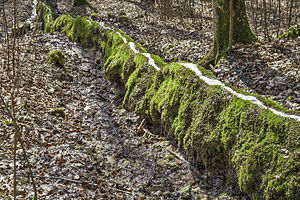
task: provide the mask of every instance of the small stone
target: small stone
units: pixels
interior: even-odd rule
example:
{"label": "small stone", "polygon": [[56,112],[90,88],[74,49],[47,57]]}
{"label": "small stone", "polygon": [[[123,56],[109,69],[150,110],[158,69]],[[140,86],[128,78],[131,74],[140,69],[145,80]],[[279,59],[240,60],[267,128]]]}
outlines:
{"label": "small stone", "polygon": [[300,104],[300,98],[294,98],[292,101],[295,103]]}
{"label": "small stone", "polygon": [[300,91],[300,84],[297,85],[297,86],[293,88],[295,91]]}
{"label": "small stone", "polygon": [[169,191],[167,191],[163,193],[162,196],[166,197],[170,197],[171,195]]}
{"label": "small stone", "polygon": [[50,113],[52,115],[58,116],[64,118],[65,118],[65,113],[63,108],[55,108],[51,110]]}
{"label": "small stone", "polygon": [[75,175],[74,178],[75,180],[79,180],[80,178],[80,176],[79,175]]}
{"label": "small stone", "polygon": [[158,159],[157,162],[158,165],[162,167],[166,167],[165,166],[167,162],[166,160],[162,159]]}
{"label": "small stone", "polygon": [[158,191],[154,193],[154,196],[162,196],[162,191]]}
{"label": "small stone", "polygon": [[295,90],[296,91],[293,91],[294,94],[299,95],[300,95],[300,92]]}
{"label": "small stone", "polygon": [[117,162],[116,161],[114,158],[115,157],[109,156],[107,157],[106,158],[108,162],[109,163],[113,165]]}
{"label": "small stone", "polygon": [[50,94],[52,94],[56,91],[55,90],[54,88],[50,88],[49,91]]}
{"label": "small stone", "polygon": [[290,152],[286,149],[282,149],[280,150],[284,152],[284,153],[288,154]]}

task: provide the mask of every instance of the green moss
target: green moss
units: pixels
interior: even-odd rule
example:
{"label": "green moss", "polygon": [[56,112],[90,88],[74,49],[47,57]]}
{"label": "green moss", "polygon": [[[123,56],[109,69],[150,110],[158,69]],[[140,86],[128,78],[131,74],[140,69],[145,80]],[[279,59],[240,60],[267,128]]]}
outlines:
{"label": "green moss", "polygon": [[152,54],[150,54],[153,59],[158,66],[159,68],[163,68],[166,64],[160,57],[156,55],[151,53]]}
{"label": "green moss", "polygon": [[65,118],[65,112],[63,108],[55,108],[51,110],[50,113],[52,115],[58,116],[64,118]]}
{"label": "green moss", "polygon": [[283,37],[288,38],[294,38],[294,39],[300,36],[300,26],[296,27],[298,26],[291,26],[285,33],[280,35],[280,38],[285,38]]}
{"label": "green moss", "polygon": [[268,107],[270,107],[276,109],[276,110],[284,112],[290,114],[296,114],[300,115],[300,113],[299,111],[291,110],[286,109],[286,108],[275,101],[269,98],[267,98],[263,96],[256,93],[250,93],[245,91],[238,88],[234,88],[234,87],[228,84],[224,84],[229,87],[236,92],[242,94],[250,96],[254,96],[255,97],[259,100],[265,105]]}
{"label": "green moss", "polygon": [[120,11],[119,14],[119,16],[124,15],[126,16],[126,12],[124,11]]}
{"label": "green moss", "polygon": [[57,67],[64,67],[64,61],[65,57],[63,53],[59,50],[52,50],[54,51],[50,51],[48,56],[47,61],[50,64],[52,64]]}
{"label": "green moss", "polygon": [[149,65],[148,60],[148,58],[140,54],[139,54],[135,56],[134,62],[135,62],[137,67],[136,69],[131,75],[128,80],[126,84],[126,92],[123,104],[127,109],[133,110],[145,118],[150,118],[149,114],[148,105],[149,102],[147,100],[150,98],[146,98],[146,92],[148,96],[150,94],[148,90],[151,86],[152,85],[154,80],[157,73],[157,72],[153,67]]}
{"label": "green moss", "polygon": [[47,4],[39,0],[37,8],[39,13],[41,14],[42,18],[42,28],[46,33],[51,32],[53,23],[58,16],[58,14]]}
{"label": "green moss", "polygon": [[171,161],[175,160],[175,156],[172,154],[168,154],[167,158],[169,158],[167,159]]}
{"label": "green moss", "polygon": [[130,21],[130,18],[127,16],[125,11],[120,11],[119,13],[119,17],[118,17],[120,21]]}
{"label": "green moss", "polygon": [[69,15],[62,15],[53,22],[53,27],[51,31],[55,31],[66,32],[71,29],[71,28],[74,24],[74,22],[75,16]]}
{"label": "green moss", "polygon": [[95,23],[92,19],[90,19],[83,17],[78,17],[67,15],[63,15],[58,18],[57,18],[53,24],[53,28],[52,31],[58,31],[65,32],[69,39],[80,42],[85,47],[91,46],[96,45],[100,36],[100,29],[99,25]]}
{"label": "green moss", "polygon": [[[282,185],[274,179],[274,170],[280,166],[281,170],[287,166],[286,162],[278,162],[274,157],[277,150],[270,145],[282,144],[281,148],[298,149],[300,138],[300,127],[299,122],[278,116],[267,110],[263,110],[250,102],[230,96],[228,92],[218,87],[211,87],[200,80],[189,70],[177,64],[166,65],[162,71],[154,73],[147,73],[146,84],[144,70],[141,74],[142,66],[133,72],[127,84],[126,99],[132,99],[124,102],[128,108],[134,109],[155,123],[163,123],[167,130],[177,138],[179,146],[183,146],[192,161],[203,164],[212,171],[226,176],[229,182],[234,183],[238,180],[241,190],[255,198],[271,198],[275,199],[281,196],[296,197],[292,194],[297,191],[298,183],[287,178],[296,173],[295,167],[300,168],[298,161],[290,169],[286,169],[286,177],[283,182],[288,185],[281,188],[279,194],[273,195],[277,189],[274,184]],[[274,162],[272,170],[268,171],[270,162]],[[127,106],[133,103],[137,106]],[[269,191],[271,186],[272,184],[272,192]],[[265,179],[268,173],[272,173]],[[137,90],[141,88],[146,91]],[[138,99],[134,100],[135,95]],[[296,137],[292,139],[287,137]]]}
{"label": "green moss", "polygon": [[[135,42],[130,37],[125,35],[122,31],[107,31],[102,34],[101,38],[100,47],[104,53],[104,58],[105,62],[104,65],[104,69],[106,73],[106,77],[111,80],[118,83],[117,85],[125,86],[126,83],[133,72],[139,67],[141,67],[140,59],[144,61],[149,59],[144,56],[140,54],[134,55],[127,42]],[[159,57],[155,57],[159,65],[163,65],[163,61]],[[119,35],[120,34],[127,39],[126,45],[123,40]],[[145,50],[141,49],[137,46],[140,52]]]}
{"label": "green moss", "polygon": [[203,67],[198,65],[198,69],[201,71],[202,75],[208,77],[208,78],[217,79],[213,74],[212,72],[208,70]]}
{"label": "green moss", "polygon": [[137,54],[134,58],[134,62],[136,66],[135,70],[131,73],[126,83],[126,93],[124,97],[123,104],[124,105],[128,102],[130,94],[132,97],[133,92],[131,91],[138,89],[136,88],[138,81],[139,83],[139,79],[142,78],[141,72],[141,68],[142,68],[144,63],[148,61],[148,58],[144,56],[141,54]]}
{"label": "green moss", "polygon": [[[252,195],[253,199],[263,199],[261,198],[273,199],[272,196],[276,199],[280,196],[286,196],[286,188],[281,190],[278,195],[274,195],[275,189],[273,187],[271,192],[269,186],[270,182],[277,182],[276,174],[282,170],[287,172],[287,176],[295,175],[295,167],[287,168],[288,159],[284,160],[280,159],[278,150],[283,149],[289,149],[290,152],[294,152],[299,146],[299,140],[295,142],[294,139],[299,138],[300,128],[299,123],[292,120],[286,119],[276,115],[266,110],[258,111],[258,107],[246,101],[239,99],[235,99],[221,112],[218,125],[210,137],[210,146],[214,145],[222,152],[227,153],[218,159],[223,159],[227,157],[227,164],[224,166],[231,166],[230,163],[238,173],[238,180],[241,190]],[[291,184],[289,190],[296,191],[298,186]],[[296,166],[300,167],[299,162]]]}
{"label": "green moss", "polygon": [[[4,125],[9,126],[13,126],[13,121],[10,121],[4,118],[1,119],[1,120]],[[25,124],[18,122],[17,121],[17,125],[25,126]]]}
{"label": "green moss", "polygon": [[98,18],[98,15],[95,13],[91,13],[90,17],[93,21],[94,20]]}
{"label": "green moss", "polygon": [[110,18],[115,18],[116,16],[111,12],[107,12],[107,16]]}
{"label": "green moss", "polygon": [[77,6],[86,5],[89,3],[85,0],[74,0],[73,5],[73,6]]}
{"label": "green moss", "polygon": [[106,35],[106,43],[102,42],[102,49],[105,53],[104,57],[105,61],[104,66],[104,70],[106,73],[106,77],[114,81],[121,82],[122,84],[121,85],[125,86],[125,84],[128,78],[133,71],[134,70],[134,66],[133,59],[134,59],[132,50],[130,50],[129,46],[123,42],[123,41],[120,37],[116,32],[110,32],[110,33]]}

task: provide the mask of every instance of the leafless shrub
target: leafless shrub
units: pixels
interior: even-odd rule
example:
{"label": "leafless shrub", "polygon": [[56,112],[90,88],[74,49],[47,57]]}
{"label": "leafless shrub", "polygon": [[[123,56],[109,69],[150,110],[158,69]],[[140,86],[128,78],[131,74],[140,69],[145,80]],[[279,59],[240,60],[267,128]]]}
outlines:
{"label": "leafless shrub", "polygon": [[12,16],[8,17],[8,13],[5,5],[6,1],[1,1],[1,6],[0,41],[1,39],[0,54],[1,59],[0,62],[0,105],[2,109],[0,114],[6,118],[3,117],[3,123],[12,124],[14,132],[13,139],[13,198],[17,200],[17,177],[16,154],[18,147],[19,143],[23,151],[24,158],[27,164],[27,165],[33,185],[34,191],[34,197],[33,199],[37,200],[37,192],[36,187],[31,168],[24,144],[21,137],[22,131],[23,129],[18,122],[18,118],[17,107],[19,106],[20,94],[20,85],[21,79],[20,72],[22,71],[21,67],[22,65],[20,39],[20,27],[18,23],[18,4],[17,0],[13,0]]}

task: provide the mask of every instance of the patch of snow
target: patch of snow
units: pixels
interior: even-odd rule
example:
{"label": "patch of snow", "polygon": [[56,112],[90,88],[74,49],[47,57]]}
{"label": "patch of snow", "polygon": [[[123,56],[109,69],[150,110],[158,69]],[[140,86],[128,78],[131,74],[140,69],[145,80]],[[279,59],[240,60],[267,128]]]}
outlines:
{"label": "patch of snow", "polygon": [[155,62],[149,53],[142,53],[142,55],[143,55],[149,59],[148,61],[150,65],[154,67],[158,72],[160,69],[156,64]]}
{"label": "patch of snow", "polygon": [[129,46],[132,51],[136,54],[141,53],[135,48],[135,44],[133,42],[129,42]]}
{"label": "patch of snow", "polygon": [[30,24],[31,24],[36,17],[37,15],[36,7],[37,5],[37,0],[33,0],[33,8],[31,16],[26,22]]}
{"label": "patch of snow", "polygon": [[269,110],[275,114],[280,116],[294,119],[298,121],[300,121],[300,116],[292,115],[290,115],[266,106],[260,101],[255,97],[253,96],[246,95],[239,93],[236,92],[229,87],[224,85],[223,83],[218,80],[209,78],[205,76],[203,76],[201,72],[198,68],[196,64],[190,63],[180,63],[180,65],[181,65],[195,72],[195,73],[198,77],[209,85],[213,86],[214,85],[220,86],[234,95],[241,99],[249,101],[255,104],[264,109],[268,109]]}
{"label": "patch of snow", "polygon": [[124,37],[118,32],[116,32],[122,39],[125,44],[127,43],[127,39]]}

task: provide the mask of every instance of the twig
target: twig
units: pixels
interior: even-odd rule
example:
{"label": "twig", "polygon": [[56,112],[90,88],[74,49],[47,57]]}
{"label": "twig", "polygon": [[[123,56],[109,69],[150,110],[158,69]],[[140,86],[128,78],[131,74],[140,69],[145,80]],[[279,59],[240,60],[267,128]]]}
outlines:
{"label": "twig", "polygon": [[75,180],[62,177],[56,177],[50,176],[52,177],[47,176],[43,176],[35,175],[33,176],[37,178],[52,179],[58,179],[74,183],[81,184],[87,183],[88,184],[94,186],[99,186],[96,184],[90,183],[82,181],[79,181]]}
{"label": "twig", "polygon": [[143,127],[145,120],[146,119],[143,119],[137,129],[139,130]]}
{"label": "twig", "polygon": [[129,192],[125,190],[123,190],[116,188],[108,186],[107,185],[108,188],[116,191],[126,193],[124,194],[132,195],[132,192]]}
{"label": "twig", "polygon": [[198,171],[195,167],[193,167],[191,163],[181,156],[175,152],[169,149],[166,149],[168,152],[172,154],[180,160],[184,162],[188,165],[189,171],[191,171],[199,176],[200,176],[199,172]]}
{"label": "twig", "polygon": [[[201,174],[199,174],[197,169],[191,165],[191,163],[175,152],[169,149],[166,149],[159,145],[159,147],[160,147],[165,150],[172,154],[180,160],[186,163],[188,166],[189,171],[191,171],[198,175],[198,176]],[[139,129],[141,128],[144,132],[144,133],[154,137],[158,137],[158,135],[153,134],[148,130],[142,127],[140,127],[142,124],[144,120],[143,120],[140,126],[139,125]]]}
{"label": "twig", "polygon": [[[62,177],[57,177],[41,176],[35,175],[33,176],[37,178],[52,179],[57,179],[66,181],[79,184],[85,184],[85,183],[96,187],[100,186],[98,184],[90,183],[83,181],[79,181],[75,180]],[[131,195],[132,193],[133,192],[129,192],[125,190],[123,190],[109,186],[106,185],[107,188],[117,191],[125,193]]]}

